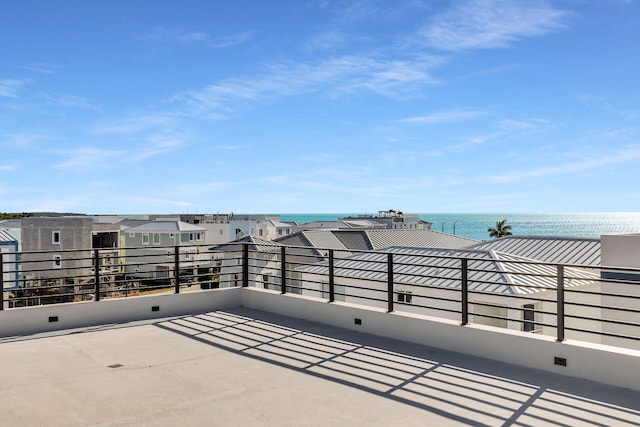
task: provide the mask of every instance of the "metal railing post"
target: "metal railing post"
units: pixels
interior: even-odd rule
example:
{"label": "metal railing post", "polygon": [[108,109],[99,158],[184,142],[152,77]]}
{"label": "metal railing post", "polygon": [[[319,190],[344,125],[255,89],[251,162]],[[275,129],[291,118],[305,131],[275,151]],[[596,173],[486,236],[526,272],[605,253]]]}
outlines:
{"label": "metal railing post", "polygon": [[281,294],[285,294],[286,292],[286,246],[282,246],[281,249]]}
{"label": "metal railing post", "polygon": [[468,260],[464,257],[461,261],[461,321],[462,325],[468,325],[468,318],[469,314],[468,309]]}
{"label": "metal railing post", "polygon": [[388,252],[387,259],[387,268],[388,272],[387,276],[388,292],[387,298],[388,306],[387,312],[394,312],[394,303],[393,299],[394,293],[393,267],[393,254]]}
{"label": "metal railing post", "polygon": [[94,300],[96,301],[100,301],[100,283],[99,260],[99,250],[95,248],[94,253],[94,270],[95,292],[95,296]]}
{"label": "metal railing post", "polygon": [[557,309],[556,307],[557,314],[557,341],[561,342],[565,340],[565,312],[564,289],[564,265],[557,265]]}
{"label": "metal railing post", "polygon": [[334,302],[335,300],[335,292],[334,269],[334,250],[330,248],[329,253],[329,302]]}
{"label": "metal railing post", "polygon": [[1,312],[4,308],[4,262],[3,257],[4,253],[0,252],[0,310]]}
{"label": "metal railing post", "polygon": [[175,246],[174,249],[174,278],[175,294],[179,294],[180,292],[179,274],[180,262],[180,257],[179,246]]}
{"label": "metal railing post", "polygon": [[248,263],[249,257],[249,248],[248,244],[243,245],[242,264],[242,287],[248,287],[249,283],[249,277],[248,279],[249,271],[249,267]]}

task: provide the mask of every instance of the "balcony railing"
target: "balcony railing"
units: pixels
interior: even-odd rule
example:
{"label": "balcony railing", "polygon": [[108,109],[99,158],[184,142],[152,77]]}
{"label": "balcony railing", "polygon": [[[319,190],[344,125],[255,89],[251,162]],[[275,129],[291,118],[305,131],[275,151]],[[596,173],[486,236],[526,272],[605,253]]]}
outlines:
{"label": "balcony railing", "polygon": [[167,246],[109,249],[0,253],[0,286],[4,288],[0,309],[11,309],[34,305],[103,300],[168,292],[174,293],[239,286],[258,288],[283,294],[296,294],[333,303],[343,302],[369,306],[389,312],[403,312],[452,320],[464,325],[471,323],[551,336],[560,341],[572,339],[636,349],[640,349],[640,271],[610,267],[550,264],[474,251],[451,251],[408,248],[391,248],[385,251],[353,251],[248,243],[232,243],[224,250],[212,251],[208,245]]}

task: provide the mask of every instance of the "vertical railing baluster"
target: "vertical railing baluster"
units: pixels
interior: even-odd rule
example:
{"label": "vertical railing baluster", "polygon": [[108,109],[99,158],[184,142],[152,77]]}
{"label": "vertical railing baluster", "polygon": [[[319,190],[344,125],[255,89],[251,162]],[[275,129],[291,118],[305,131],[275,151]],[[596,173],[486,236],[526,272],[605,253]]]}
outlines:
{"label": "vertical railing baluster", "polygon": [[0,252],[0,310],[1,312],[4,308],[4,262],[3,257],[4,253]]}
{"label": "vertical railing baluster", "polygon": [[281,274],[280,272],[281,278],[281,294],[285,294],[286,292],[286,246],[282,246],[281,249]]}
{"label": "vertical railing baluster", "polygon": [[564,265],[557,265],[557,309],[556,307],[557,314],[557,341],[561,342],[565,340],[565,311],[564,288]]}
{"label": "vertical railing baluster", "polygon": [[179,294],[180,292],[180,279],[179,275],[180,267],[180,255],[179,246],[176,245],[174,248],[174,290],[175,294]]}
{"label": "vertical railing baluster", "polygon": [[387,299],[388,307],[387,312],[394,312],[394,303],[393,299],[394,293],[393,265],[393,254],[388,252],[387,259],[387,268],[388,272],[387,277],[388,292]]}
{"label": "vertical railing baluster", "polygon": [[464,257],[461,261],[461,322],[463,326],[468,324],[469,311],[468,313],[468,260]]}
{"label": "vertical railing baluster", "polygon": [[99,260],[99,251],[98,249],[94,249],[94,265],[95,297],[94,301],[100,301],[100,283]]}
{"label": "vertical railing baluster", "polygon": [[330,248],[329,253],[329,302],[334,302],[335,300],[335,292],[334,269],[334,250]]}
{"label": "vertical railing baluster", "polygon": [[249,267],[248,263],[249,257],[249,247],[248,243],[243,245],[242,264],[242,287],[248,287],[249,285]]}

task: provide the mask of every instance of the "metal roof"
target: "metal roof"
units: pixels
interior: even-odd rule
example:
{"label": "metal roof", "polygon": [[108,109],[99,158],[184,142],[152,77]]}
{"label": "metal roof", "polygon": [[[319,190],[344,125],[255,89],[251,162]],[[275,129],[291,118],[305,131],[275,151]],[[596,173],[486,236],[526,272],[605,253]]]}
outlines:
{"label": "metal roof", "polygon": [[372,244],[365,230],[335,230],[334,232],[335,236],[339,239],[346,248],[354,250],[370,250],[374,249]]}
{"label": "metal roof", "polygon": [[214,246],[208,249],[214,251],[240,251],[244,247],[243,243],[250,243],[249,248],[250,251],[267,252],[276,252],[280,251],[281,244],[249,235],[230,242]]}
{"label": "metal roof", "polygon": [[17,240],[12,234],[7,231],[9,230],[1,229],[0,230],[0,242],[17,242]]}
{"label": "metal roof", "polygon": [[511,254],[550,263],[597,266],[601,265],[600,248],[600,239],[556,237],[516,236],[507,236],[472,245],[468,249],[491,250]]}
{"label": "metal roof", "polygon": [[191,232],[203,232],[207,230],[206,228],[191,224],[179,221],[151,221],[140,225],[132,227],[126,229],[126,232],[176,232],[180,231]]}
{"label": "metal roof", "polygon": [[0,227],[7,228],[15,228],[20,229],[22,225],[22,220],[20,219],[13,219],[9,220],[4,220],[0,221]]}
{"label": "metal roof", "polygon": [[312,245],[319,248],[328,249],[347,249],[343,243],[336,237],[334,233],[330,232],[320,231],[305,231],[301,233],[308,239],[308,240]]}
{"label": "metal roof", "polygon": [[456,249],[465,248],[478,242],[475,240],[435,231],[428,229],[386,229],[382,230],[367,230],[366,232],[374,250],[394,246],[423,247],[435,248]]}
{"label": "metal roof", "polygon": [[[460,258],[468,258],[468,279],[469,289],[473,291],[506,294],[529,294],[548,289],[556,289],[555,267],[522,257],[485,250],[456,250],[424,248],[392,247],[380,252],[361,253],[347,258],[334,260],[334,274],[337,276],[385,282],[387,278],[387,253],[394,253],[394,282],[398,284],[420,284],[455,289],[459,289],[461,285]],[[567,268],[565,273],[568,278],[564,286],[578,286],[592,283],[600,277],[596,274],[577,269]],[[319,274],[328,274],[328,264],[324,262],[311,266],[301,267],[298,271]]]}

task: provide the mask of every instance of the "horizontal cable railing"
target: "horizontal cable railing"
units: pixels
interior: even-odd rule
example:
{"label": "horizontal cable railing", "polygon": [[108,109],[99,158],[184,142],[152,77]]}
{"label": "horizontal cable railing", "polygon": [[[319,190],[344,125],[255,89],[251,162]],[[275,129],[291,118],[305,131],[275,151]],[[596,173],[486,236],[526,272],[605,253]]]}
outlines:
{"label": "horizontal cable railing", "polygon": [[215,251],[208,245],[168,246],[151,245],[132,248],[104,248],[85,250],[10,252],[0,252],[0,284],[3,288],[1,310],[35,305],[92,301],[162,293],[174,293],[232,287],[253,287],[284,294],[291,293],[328,301],[353,303],[396,311],[440,317],[466,324],[479,324],[553,336],[558,340],[575,339],[640,349],[640,271],[606,266],[562,265],[523,260],[498,259],[479,252],[461,251],[422,251],[409,248],[394,248],[384,251],[335,250],[331,249],[233,242]]}

